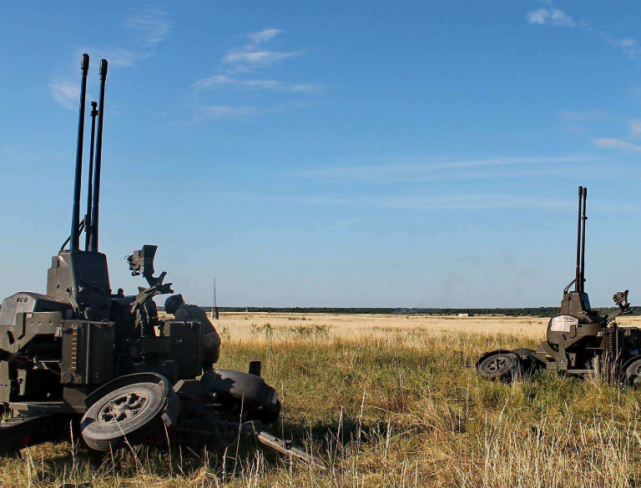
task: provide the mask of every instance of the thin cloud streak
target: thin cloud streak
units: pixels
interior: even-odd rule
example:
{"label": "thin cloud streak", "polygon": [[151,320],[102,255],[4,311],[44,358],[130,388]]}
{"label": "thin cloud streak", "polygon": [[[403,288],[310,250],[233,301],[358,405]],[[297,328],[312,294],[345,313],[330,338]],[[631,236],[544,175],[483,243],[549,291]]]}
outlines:
{"label": "thin cloud streak", "polygon": [[[129,35],[130,41],[123,46],[108,46],[102,47],[84,46],[77,50],[74,56],[75,60],[82,53],[88,53],[94,60],[107,59],[111,68],[125,68],[134,66],[140,61],[154,55],[156,47],[165,40],[171,29],[171,24],[166,13],[160,10],[154,11],[152,10],[130,17],[123,22],[122,26]],[[80,89],[76,87],[77,82],[66,79],[58,80],[49,83],[50,96],[64,108],[70,110],[76,110]]]}
{"label": "thin cloud streak", "polygon": [[[246,36],[249,41],[245,45],[229,50],[219,63],[219,74],[192,82],[191,89],[198,93],[206,89],[232,89],[248,91],[275,92],[311,95],[324,93],[324,87],[315,83],[306,83],[282,81],[277,79],[248,78],[246,74],[288,59],[303,55],[305,51],[279,51],[268,48],[267,44],[282,33],[281,29],[270,28],[251,33]],[[307,100],[293,100],[288,102],[270,106],[264,103],[259,103],[263,108],[251,105],[215,105],[197,109],[197,114],[192,120],[181,123],[192,124],[210,120],[219,120],[226,119],[237,120],[249,118],[270,113],[278,113],[290,109],[297,109],[309,107],[315,105]]]}
{"label": "thin cloud streak", "polygon": [[591,111],[562,111],[557,113],[556,116],[560,119],[562,128],[563,130],[571,132],[587,132],[592,124],[596,122],[608,120],[608,114],[602,111],[593,110]]}
{"label": "thin cloud streak", "polygon": [[641,120],[630,120],[628,123],[631,136],[637,138],[641,138]]}
{"label": "thin cloud streak", "polygon": [[235,119],[258,116],[263,114],[265,111],[253,106],[236,106],[216,105],[213,105],[200,108],[200,117],[208,120]]}
{"label": "thin cloud streak", "polygon": [[283,52],[275,51],[245,51],[242,50],[238,51],[232,51],[223,58],[223,63],[235,64],[240,65],[236,67],[245,70],[258,66],[266,66],[277,61],[301,55],[304,52],[300,51]]}
{"label": "thin cloud streak", "polygon": [[[467,179],[487,177],[487,173],[483,174],[473,173],[464,173],[459,170],[518,167],[528,166],[545,165],[548,172],[550,165],[563,165],[593,161],[593,159],[585,156],[571,156],[567,157],[525,158],[507,158],[479,159],[466,161],[404,165],[387,164],[383,165],[371,165],[316,169],[296,173],[292,176],[304,178],[324,179],[342,183],[357,182],[369,183],[392,182],[442,181],[446,180]],[[500,177],[501,172],[490,175]]]}
{"label": "thin cloud streak", "polygon": [[192,86],[194,88],[210,88],[233,87],[238,87],[248,89],[272,91],[279,91],[301,93],[319,93],[323,90],[321,86],[310,83],[289,83],[276,80],[250,79],[242,79],[234,78],[224,75],[216,75],[205,79],[196,81]]}
{"label": "thin cloud streak", "polygon": [[556,113],[561,119],[572,122],[582,122],[591,121],[606,120],[608,117],[607,113],[600,111],[563,111]]}
{"label": "thin cloud streak", "polygon": [[171,29],[171,24],[164,11],[149,11],[126,19],[123,25],[130,35],[131,43],[136,47],[110,47],[100,48],[86,47],[82,52],[87,52],[95,57],[108,59],[112,67],[132,67],[139,61],[155,55],[155,47],[166,39]]}
{"label": "thin cloud streak", "polygon": [[544,25],[561,28],[579,28],[585,32],[588,32],[598,37],[604,42],[612,47],[625,53],[631,60],[636,61],[641,59],[641,47],[638,41],[630,36],[622,39],[615,38],[600,29],[592,27],[589,23],[582,19],[576,20],[567,14],[563,10],[552,8],[540,8],[529,12],[526,16],[526,21],[531,25]]}
{"label": "thin cloud streak", "polygon": [[630,153],[635,154],[641,153],[641,145],[632,143],[625,141],[617,139],[609,138],[598,138],[593,141],[594,145],[600,148],[607,149],[611,149],[626,153]]}
{"label": "thin cloud streak", "polygon": [[135,41],[148,47],[152,48],[166,39],[172,27],[172,25],[166,13],[162,11],[149,11],[131,17],[124,22],[125,27],[131,31]]}
{"label": "thin cloud streak", "polygon": [[92,59],[96,60],[101,59],[107,59],[111,68],[125,68],[134,66],[139,61],[155,54],[154,52],[146,52],[120,48],[97,48],[88,46],[78,50],[90,55]]}
{"label": "thin cloud streak", "polygon": [[293,102],[288,102],[273,106],[263,107],[252,105],[219,105],[199,106],[196,110],[195,116],[190,119],[174,122],[179,125],[191,125],[200,123],[206,121],[236,121],[251,120],[260,116],[268,114],[275,114],[285,112],[289,110],[305,109],[318,104],[301,101],[295,101]]}
{"label": "thin cloud streak", "polygon": [[239,72],[248,72],[260,67],[264,67],[286,59],[302,55],[304,51],[280,51],[260,49],[260,46],[270,41],[282,32],[280,29],[267,29],[257,32],[248,34],[247,36],[250,42],[240,47],[232,49],[222,58],[222,63],[229,65],[228,71],[232,73]]}
{"label": "thin cloud streak", "polygon": [[356,197],[295,196],[231,194],[217,193],[215,197],[233,200],[255,201],[289,205],[319,205],[342,206],[365,208],[381,208],[401,210],[476,210],[524,208],[553,209],[573,207],[575,201],[563,199],[553,199],[545,197],[526,197],[510,195],[483,194],[475,195],[458,195],[395,197],[368,198]]}
{"label": "thin cloud streak", "polygon": [[77,83],[73,83],[61,81],[62,82],[53,82],[49,84],[50,93],[54,100],[67,110],[76,110],[79,102],[80,89]]}
{"label": "thin cloud streak", "polygon": [[254,45],[258,45],[268,41],[280,34],[283,30],[274,28],[269,28],[258,32],[252,33],[247,36],[251,41]]}

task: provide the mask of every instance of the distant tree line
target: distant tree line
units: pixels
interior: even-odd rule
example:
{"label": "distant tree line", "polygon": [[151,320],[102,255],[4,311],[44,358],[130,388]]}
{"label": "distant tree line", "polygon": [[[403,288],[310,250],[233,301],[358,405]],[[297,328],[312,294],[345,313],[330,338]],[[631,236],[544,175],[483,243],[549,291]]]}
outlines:
{"label": "distant tree line", "polygon": [[[560,307],[504,308],[380,308],[350,308],[328,307],[287,307],[283,308],[267,307],[219,307],[219,312],[249,312],[272,313],[302,313],[353,314],[367,314],[432,315],[456,315],[460,314],[479,315],[500,315],[517,317],[522,316],[552,317],[560,313]],[[598,309],[603,316],[616,311],[617,307],[605,307]],[[641,306],[632,307],[633,313],[638,315],[641,311]],[[205,307],[205,309],[211,311],[213,307]]]}

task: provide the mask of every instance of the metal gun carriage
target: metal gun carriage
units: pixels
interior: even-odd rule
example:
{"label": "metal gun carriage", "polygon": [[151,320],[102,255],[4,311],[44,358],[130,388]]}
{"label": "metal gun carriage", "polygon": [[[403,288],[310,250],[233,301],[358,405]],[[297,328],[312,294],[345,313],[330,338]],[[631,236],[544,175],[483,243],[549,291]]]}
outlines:
{"label": "metal gun carriage", "polygon": [[262,379],[260,361],[251,361],[248,373],[229,370],[202,369],[202,323],[160,320],[153,297],[173,292],[164,272],[156,277],[153,266],[156,246],[147,245],[127,258],[132,275],[145,277],[148,286],[140,287],[137,295],[128,296],[121,290],[112,294],[106,255],[99,251],[100,189],[106,82],[108,63],[103,59],[100,66],[100,100],[91,104],[91,139],[86,212],[81,220],[81,190],[85,109],[89,55],[82,56],[80,104],[71,232],[48,270],[46,294],[19,292],[5,299],[0,310],[0,404],[6,416],[0,425],[0,452],[5,454],[68,434],[70,422],[76,425],[86,444],[93,449],[105,452],[124,444],[166,442],[168,434],[192,443],[227,444],[236,440],[239,432],[248,431],[269,446],[305,460],[307,455],[261,430],[259,426],[274,423],[280,416],[278,393]]}
{"label": "metal gun carriage", "polygon": [[519,378],[538,369],[546,369],[562,374],[584,377],[595,376],[626,383],[641,388],[641,329],[634,327],[621,327],[616,322],[617,317],[631,313],[628,297],[628,291],[616,293],[613,299],[619,310],[607,316],[602,316],[598,311],[591,308],[589,297],[585,289],[585,264],[587,188],[579,187],[576,276],[564,289],[560,313],[549,321],[547,328],[547,336],[537,349],[496,350],[483,355],[476,364],[477,371],[483,377],[508,381]]}

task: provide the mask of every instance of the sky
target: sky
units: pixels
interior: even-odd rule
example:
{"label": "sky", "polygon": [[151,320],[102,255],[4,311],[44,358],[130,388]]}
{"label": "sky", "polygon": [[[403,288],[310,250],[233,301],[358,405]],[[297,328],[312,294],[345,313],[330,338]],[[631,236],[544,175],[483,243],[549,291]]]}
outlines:
{"label": "sky", "polygon": [[594,306],[609,306],[613,292],[630,288],[631,303],[641,303],[640,225],[641,197],[641,2],[582,0],[387,1],[287,0],[229,2],[219,0],[66,2],[3,0],[0,4],[0,220],[2,227],[0,296],[46,289],[46,269],[69,232],[76,142],[81,53],[91,55],[89,100],[98,97],[98,64],[103,57],[110,61],[107,83],[102,179],[101,250],[108,255],[112,287],[134,293],[144,280],[130,276],[123,257],[145,244],[157,244],[156,266],[189,302],[210,305],[215,273],[220,306],[329,307],[531,307],[559,305],[563,288],[574,276],[577,186],[588,186],[587,290]]}

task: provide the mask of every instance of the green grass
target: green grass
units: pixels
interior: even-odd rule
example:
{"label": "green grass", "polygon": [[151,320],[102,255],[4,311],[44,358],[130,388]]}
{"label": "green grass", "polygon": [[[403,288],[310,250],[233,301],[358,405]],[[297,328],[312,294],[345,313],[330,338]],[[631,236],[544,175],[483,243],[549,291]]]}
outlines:
{"label": "green grass", "polygon": [[305,333],[277,338],[268,337],[267,343],[227,341],[219,367],[245,369],[250,359],[262,359],[265,379],[279,390],[284,406],[282,422],[271,431],[291,436],[323,459],[329,465],[326,473],[288,461],[246,443],[239,452],[192,452],[185,447],[167,452],[143,448],[99,456],[69,443],[48,444],[31,449],[20,459],[0,460],[0,485],[4,487],[25,486],[59,486],[65,483],[128,487],[231,486],[340,486],[548,487],[612,487],[641,486],[641,431],[639,427],[641,393],[604,384],[539,373],[527,381],[509,385],[481,380],[473,368],[480,353],[499,347],[534,347],[517,337],[445,333],[434,334],[408,329],[354,342]]}

